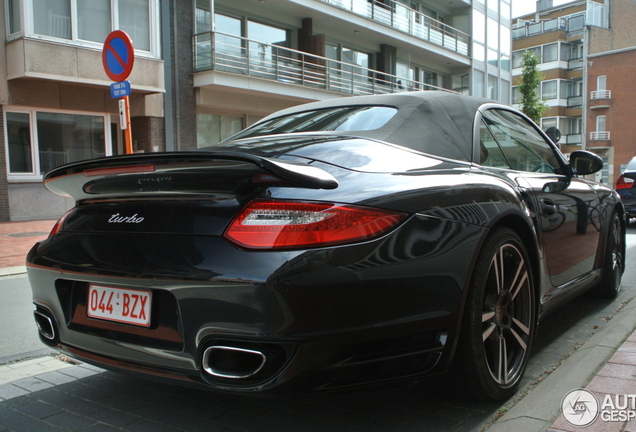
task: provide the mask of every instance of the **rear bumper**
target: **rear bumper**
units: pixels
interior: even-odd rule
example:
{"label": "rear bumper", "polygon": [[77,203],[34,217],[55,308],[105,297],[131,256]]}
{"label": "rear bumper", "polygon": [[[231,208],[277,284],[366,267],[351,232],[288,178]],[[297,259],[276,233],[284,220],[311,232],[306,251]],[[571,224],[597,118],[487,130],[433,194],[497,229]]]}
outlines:
{"label": "rear bumper", "polygon": [[[449,261],[447,245],[433,250],[396,248],[403,240],[390,235],[376,241],[344,247],[298,252],[244,252],[217,237],[151,236],[138,234],[132,241],[130,236],[65,233],[35,246],[27,257],[27,269],[37,311],[51,318],[56,327],[54,340],[41,336],[44,342],[75,358],[109,369],[130,372],[182,384],[193,384],[224,391],[263,393],[328,390],[380,385],[398,380],[411,380],[444,370],[452,352],[466,275],[479,234],[466,232],[466,246]],[[86,317],[87,290],[89,285],[152,291],[151,326],[146,328]],[[104,248],[107,241],[112,245],[126,245],[119,254]]]}

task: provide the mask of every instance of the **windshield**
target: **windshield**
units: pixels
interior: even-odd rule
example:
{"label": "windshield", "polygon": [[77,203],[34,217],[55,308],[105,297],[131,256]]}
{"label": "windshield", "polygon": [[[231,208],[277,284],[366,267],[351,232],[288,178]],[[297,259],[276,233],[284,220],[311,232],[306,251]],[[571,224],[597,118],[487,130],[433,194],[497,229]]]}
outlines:
{"label": "windshield", "polygon": [[377,129],[385,125],[397,112],[396,108],[380,106],[354,106],[352,107],[336,107],[296,113],[271,119],[257,124],[232,137],[234,139],[298,132],[325,131],[364,131]]}

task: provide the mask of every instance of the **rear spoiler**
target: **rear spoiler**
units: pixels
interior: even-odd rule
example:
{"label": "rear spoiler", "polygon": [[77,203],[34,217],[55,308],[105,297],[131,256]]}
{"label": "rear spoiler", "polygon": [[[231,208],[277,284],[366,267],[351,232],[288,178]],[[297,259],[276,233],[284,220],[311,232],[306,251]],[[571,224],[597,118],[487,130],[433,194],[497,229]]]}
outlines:
{"label": "rear spoiler", "polygon": [[273,186],[296,187],[315,189],[334,189],[338,187],[338,182],[332,175],[319,168],[303,163],[278,160],[248,153],[230,152],[170,152],[166,153],[138,154],[115,156],[67,164],[51,170],[44,175],[44,185],[51,191],[60,195],[72,197],[76,200],[94,198],[98,195],[118,196],[136,194],[175,194],[194,193],[198,194],[215,193],[236,193],[239,183],[248,181],[255,186]]}

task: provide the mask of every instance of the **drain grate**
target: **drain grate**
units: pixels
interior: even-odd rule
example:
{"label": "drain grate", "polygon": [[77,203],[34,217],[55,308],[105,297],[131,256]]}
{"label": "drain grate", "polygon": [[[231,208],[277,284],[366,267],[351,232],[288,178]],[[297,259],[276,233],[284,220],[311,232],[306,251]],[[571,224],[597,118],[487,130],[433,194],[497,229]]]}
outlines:
{"label": "drain grate", "polygon": [[27,237],[46,236],[50,233],[46,232],[43,232],[37,231],[35,232],[21,232],[17,233],[3,234],[6,236],[20,238]]}

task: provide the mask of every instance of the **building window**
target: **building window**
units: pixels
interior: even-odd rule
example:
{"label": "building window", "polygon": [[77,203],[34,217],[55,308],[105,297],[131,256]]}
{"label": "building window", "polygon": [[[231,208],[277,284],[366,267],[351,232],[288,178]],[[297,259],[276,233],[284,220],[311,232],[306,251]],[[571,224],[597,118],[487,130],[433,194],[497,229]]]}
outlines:
{"label": "building window", "polygon": [[199,148],[217,145],[220,142],[241,131],[244,127],[244,120],[242,116],[235,116],[219,115],[204,113],[197,113],[197,147]]}
{"label": "building window", "polygon": [[558,95],[558,80],[552,80],[550,81],[546,81],[542,82],[542,97],[544,100],[557,99]]}
{"label": "building window", "polygon": [[9,0],[7,5],[8,9],[8,13],[9,35],[21,32],[21,19],[20,0]]}
{"label": "building window", "polygon": [[34,30],[37,34],[59,38],[67,39],[71,39],[71,17],[70,0],[33,0],[33,10]]}
{"label": "building window", "polygon": [[513,86],[515,87],[512,87],[512,104],[517,104],[521,103],[521,94],[519,89],[517,86]]}
{"label": "building window", "polygon": [[606,130],[606,117],[605,115],[601,115],[596,117],[596,132],[605,132]]}
{"label": "building window", "polygon": [[33,171],[29,113],[11,112],[6,112],[6,128],[8,148],[9,166],[9,173],[32,173]]}
{"label": "building window", "polygon": [[606,75],[601,75],[597,77],[597,91],[603,91],[607,89],[606,86]]}
{"label": "building window", "polygon": [[473,75],[473,93],[472,91],[473,96],[481,97],[485,97],[485,73],[481,71],[474,70]]}
{"label": "building window", "polygon": [[[100,48],[109,33],[117,29],[125,31],[131,37],[137,55],[155,57],[159,57],[159,0],[93,0],[89,1],[69,0],[8,0],[10,32],[20,29],[20,10],[27,10],[24,20],[24,34],[28,36],[35,35],[45,39],[50,38],[60,41]],[[31,7],[22,8],[25,3]]]}
{"label": "building window", "polygon": [[488,75],[487,97],[491,99],[496,100],[498,99],[498,79],[497,77],[492,75]]}
{"label": "building window", "polygon": [[96,115],[61,112],[53,112],[22,110],[7,110],[5,117],[5,129],[7,134],[8,152],[8,180],[26,180],[39,179],[42,174],[51,169],[63,164],[105,156],[107,152],[107,119],[105,115]]}
{"label": "building window", "polygon": [[559,56],[558,43],[551,43],[553,44],[544,45],[543,47],[543,51],[542,62],[548,62],[557,61]]}
{"label": "building window", "polygon": [[482,43],[486,43],[486,19],[484,14],[474,9],[473,14],[473,40]]}

